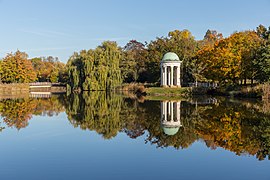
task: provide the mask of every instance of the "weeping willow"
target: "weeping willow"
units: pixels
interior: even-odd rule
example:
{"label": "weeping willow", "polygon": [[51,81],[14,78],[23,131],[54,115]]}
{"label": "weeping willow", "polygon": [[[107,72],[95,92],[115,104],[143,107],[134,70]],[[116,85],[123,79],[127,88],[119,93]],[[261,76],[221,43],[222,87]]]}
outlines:
{"label": "weeping willow", "polygon": [[71,90],[97,91],[104,90],[111,90],[115,88],[120,85],[121,85],[122,81],[121,72],[119,67],[119,63],[121,58],[121,51],[115,42],[106,41],[102,43],[102,45],[93,50],[91,49],[87,51],[83,50],[79,53],[74,53],[70,58],[67,64],[69,75],[69,86]]}

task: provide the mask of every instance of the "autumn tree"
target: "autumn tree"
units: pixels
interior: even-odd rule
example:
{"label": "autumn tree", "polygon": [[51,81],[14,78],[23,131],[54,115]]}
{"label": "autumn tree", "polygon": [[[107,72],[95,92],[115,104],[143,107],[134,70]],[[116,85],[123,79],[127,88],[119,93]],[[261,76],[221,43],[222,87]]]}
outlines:
{"label": "autumn tree", "polygon": [[222,39],[223,39],[223,37],[222,33],[218,33],[216,30],[212,30],[208,29],[204,36],[203,40],[198,41],[199,47],[201,48],[207,46],[214,46],[215,43]]}
{"label": "autumn tree", "polygon": [[9,83],[27,83],[32,82],[36,80],[36,74],[34,71],[31,61],[27,60],[28,56],[27,54],[23,52],[18,51],[13,54],[11,53],[9,54],[2,60],[1,65],[1,78],[2,82]]}
{"label": "autumn tree", "polygon": [[252,85],[254,79],[256,70],[254,67],[253,61],[255,57],[256,53],[257,50],[262,46],[262,42],[259,36],[253,31],[243,31],[245,32],[240,32],[232,34],[228,39],[228,44],[231,44],[231,52],[238,58],[240,74],[240,81],[244,80],[244,84],[246,84],[246,80],[250,78]]}
{"label": "autumn tree", "polygon": [[225,39],[219,41],[215,43],[213,47],[207,46],[203,48],[197,52],[197,57],[199,60],[199,62],[205,64],[205,69],[204,74],[207,79],[218,81],[223,83],[227,83],[237,84],[239,80],[244,80],[245,84],[247,79],[253,80],[255,76],[255,66],[252,64],[256,54],[257,49],[262,45],[262,42],[258,35],[253,31],[245,31],[243,32],[238,32],[233,34],[229,37]]}
{"label": "autumn tree", "polygon": [[54,57],[50,56],[48,57],[32,58],[31,61],[34,68],[35,73],[36,71],[37,77],[39,82],[65,82],[66,80],[66,73],[67,75],[65,64],[59,61],[57,57]]}

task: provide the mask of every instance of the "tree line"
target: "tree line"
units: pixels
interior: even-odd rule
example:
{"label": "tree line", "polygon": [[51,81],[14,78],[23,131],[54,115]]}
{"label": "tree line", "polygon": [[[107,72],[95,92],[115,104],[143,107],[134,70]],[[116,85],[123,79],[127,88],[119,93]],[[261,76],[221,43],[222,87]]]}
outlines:
{"label": "tree line", "polygon": [[4,58],[0,62],[0,79],[1,83],[18,83],[41,82],[64,82],[67,80],[66,65],[58,60],[58,58],[50,56],[48,57],[41,57],[29,59],[27,54],[18,50],[14,53],[10,53]]}
{"label": "tree line", "polygon": [[189,30],[177,30],[170,32],[164,37],[158,37],[154,40],[143,43],[136,40],[131,40],[123,47],[118,46],[117,42],[106,41],[94,49],[84,50],[74,53],[69,59],[66,64],[59,62],[57,58],[49,57],[28,59],[27,54],[19,51],[9,54],[0,61],[0,73],[1,81],[6,83],[17,82],[49,81],[52,82],[64,82],[68,84],[71,90],[106,90],[115,88],[123,83],[138,82],[158,83],[160,79],[160,62],[163,55],[167,52],[175,52],[182,61],[182,82],[184,86],[191,82],[216,82],[222,84],[244,84],[257,82],[261,83],[269,81],[270,77],[270,27],[259,25],[255,30],[251,30],[236,32],[226,38],[220,33],[215,30],[208,30],[202,40],[196,40]]}
{"label": "tree line", "polygon": [[[268,29],[261,24],[255,30],[251,30],[236,32],[226,38],[215,30],[208,30],[202,40],[196,40],[190,31],[186,30],[176,30],[168,33],[167,37],[158,37],[153,41],[142,43],[135,40],[131,40],[123,47],[118,47],[116,43],[108,41],[104,43],[96,49],[87,51],[84,50],[79,53],[75,53],[68,61],[68,67],[71,87],[86,90],[93,90],[98,89],[102,90],[109,89],[118,85],[122,82],[127,83],[133,82],[150,83],[158,83],[160,80],[160,62],[163,55],[167,52],[175,52],[183,62],[182,73],[181,73],[184,86],[191,82],[215,82],[226,85],[231,84],[244,84],[257,82],[261,83],[269,81],[270,77],[270,26]],[[112,77],[107,72],[106,67],[108,67],[117,74],[115,83],[107,83],[112,81],[106,78]],[[105,45],[114,47],[107,53]],[[119,77],[119,70],[122,72]],[[115,66],[111,66],[113,62]]]}

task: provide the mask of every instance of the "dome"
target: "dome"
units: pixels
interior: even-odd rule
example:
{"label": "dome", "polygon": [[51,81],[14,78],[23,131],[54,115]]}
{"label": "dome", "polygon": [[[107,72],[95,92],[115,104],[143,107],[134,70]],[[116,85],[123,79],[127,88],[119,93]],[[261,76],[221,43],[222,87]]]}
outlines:
{"label": "dome", "polygon": [[165,61],[180,61],[180,60],[178,56],[178,55],[172,52],[169,52],[165,54],[162,59],[163,63]]}
{"label": "dome", "polygon": [[179,128],[180,127],[163,127],[163,130],[165,134],[170,136],[174,135],[178,132]]}

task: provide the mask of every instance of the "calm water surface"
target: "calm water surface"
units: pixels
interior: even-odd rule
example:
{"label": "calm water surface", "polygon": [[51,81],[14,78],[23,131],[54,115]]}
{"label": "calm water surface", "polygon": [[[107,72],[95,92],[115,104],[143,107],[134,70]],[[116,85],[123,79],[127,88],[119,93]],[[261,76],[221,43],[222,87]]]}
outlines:
{"label": "calm water surface", "polygon": [[81,95],[59,96],[53,96],[49,98],[35,98],[1,99],[0,103],[1,123],[0,142],[1,146],[0,175],[1,179],[87,179],[215,179],[270,179],[269,169],[270,165],[269,157],[270,151],[270,104],[263,102],[207,98],[180,100],[150,100],[125,98],[119,95],[98,92],[90,94],[86,93]]}

